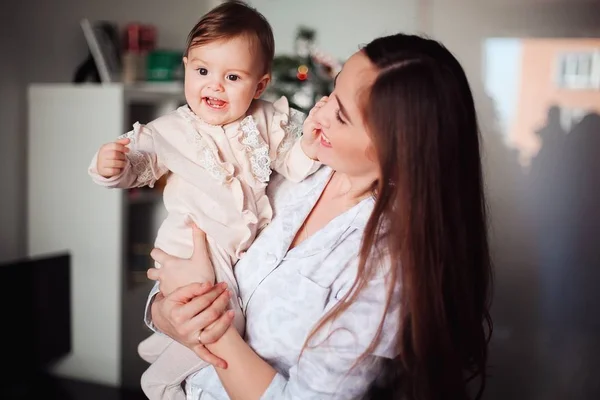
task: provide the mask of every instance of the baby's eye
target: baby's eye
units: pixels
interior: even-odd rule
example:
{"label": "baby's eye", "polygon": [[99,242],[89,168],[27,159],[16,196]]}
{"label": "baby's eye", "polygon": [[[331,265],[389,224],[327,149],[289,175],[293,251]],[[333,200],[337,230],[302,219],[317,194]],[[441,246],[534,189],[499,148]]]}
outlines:
{"label": "baby's eye", "polygon": [[241,78],[239,76],[234,74],[231,74],[227,76],[227,80],[228,79],[232,81],[236,81]]}
{"label": "baby's eye", "polygon": [[206,68],[198,68],[197,70],[200,75],[207,75],[208,72]]}

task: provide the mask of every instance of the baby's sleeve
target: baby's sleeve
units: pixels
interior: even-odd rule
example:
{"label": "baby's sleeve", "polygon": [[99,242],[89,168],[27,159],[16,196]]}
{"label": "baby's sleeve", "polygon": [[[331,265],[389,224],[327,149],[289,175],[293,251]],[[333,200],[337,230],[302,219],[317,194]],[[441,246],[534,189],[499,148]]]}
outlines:
{"label": "baby's sleeve", "polygon": [[97,167],[97,161],[98,153],[95,154],[89,167],[88,172],[94,182],[99,185],[112,188],[130,188],[146,186],[153,187],[154,183],[163,175],[167,172],[167,168],[161,163],[157,154],[155,147],[153,131],[149,126],[135,123],[131,131],[119,137],[118,139],[126,138],[130,139],[130,143],[126,146],[131,150],[126,154],[127,161],[125,167],[120,174],[110,178],[106,178],[98,174]]}
{"label": "baby's sleeve", "polygon": [[269,132],[271,155],[273,162],[273,169],[289,180],[295,182],[299,182],[316,171],[319,167],[320,163],[308,157],[304,152],[301,146],[302,126],[306,116],[302,113],[289,107],[289,103],[285,97],[281,97],[280,99],[273,103],[274,109],[274,113]]}

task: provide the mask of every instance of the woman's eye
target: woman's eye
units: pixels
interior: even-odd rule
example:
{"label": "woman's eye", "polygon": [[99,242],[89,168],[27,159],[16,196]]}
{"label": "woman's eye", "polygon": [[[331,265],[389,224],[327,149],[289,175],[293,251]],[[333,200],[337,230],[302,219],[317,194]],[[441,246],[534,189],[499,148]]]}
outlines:
{"label": "woman's eye", "polygon": [[346,123],[342,120],[341,116],[341,114],[340,110],[337,110],[336,113],[336,118],[341,124],[345,124]]}

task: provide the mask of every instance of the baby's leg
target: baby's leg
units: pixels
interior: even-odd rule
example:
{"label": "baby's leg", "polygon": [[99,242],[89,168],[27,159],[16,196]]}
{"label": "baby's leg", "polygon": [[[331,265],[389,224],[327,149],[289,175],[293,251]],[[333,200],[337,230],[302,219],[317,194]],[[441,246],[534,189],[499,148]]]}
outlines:
{"label": "baby's leg", "polygon": [[[179,343],[173,341],[166,343],[162,341],[162,337],[157,338],[153,335],[140,344],[138,350],[141,356],[148,361],[154,359],[154,363],[143,374],[141,383],[145,394],[152,400],[156,399],[165,400],[185,400],[185,395],[182,389],[182,382],[190,375],[207,365],[195,353]],[[213,268],[210,272],[218,282],[226,282],[233,295],[230,302],[231,309],[235,311],[234,325],[242,336],[244,332],[245,322],[238,297],[238,289],[233,272],[233,265],[236,260],[232,260],[225,250],[209,238],[208,242],[209,252]]]}
{"label": "baby's leg", "polygon": [[[158,232],[154,245],[166,253],[174,257],[187,259],[193,255],[193,240],[192,229],[188,222],[191,222],[190,217],[183,214],[172,213],[163,223]],[[204,282],[215,283],[215,278],[214,269],[208,264],[203,264],[198,266],[197,273],[194,274],[194,282],[206,283]],[[154,262],[155,268],[161,268],[160,263]]]}
{"label": "baby's leg", "polygon": [[169,337],[155,333],[152,334],[152,335],[143,341],[138,345],[138,353],[142,359],[149,363],[154,363],[163,351],[170,345],[172,341]]}
{"label": "baby's leg", "polygon": [[233,325],[243,337],[245,330],[245,320],[241,306],[241,301],[239,297],[239,291],[233,271],[233,266],[237,260],[232,260],[226,251],[213,242],[211,238],[207,236],[207,240],[210,251],[210,256],[214,269],[215,276],[217,282],[224,282],[228,284],[228,289],[233,293],[230,302],[230,307],[235,313]]}
{"label": "baby's leg", "polygon": [[182,388],[182,382],[190,375],[207,365],[191,350],[175,341],[171,341],[169,344],[151,366],[143,374],[141,380],[141,386],[146,396],[151,400],[185,400],[186,396]]}
{"label": "baby's leg", "polygon": [[[173,218],[166,220],[159,230],[155,243],[155,247],[159,248],[171,255],[181,258],[187,258],[193,253],[193,244],[191,240],[191,232],[188,226],[185,230],[177,229],[184,225],[186,217],[182,216],[181,218]],[[142,359],[149,363],[153,363],[171,342],[170,338],[161,335],[153,334],[138,345],[138,353]],[[215,279],[214,269],[209,265],[203,265],[204,270],[200,271],[201,283],[207,282],[214,283]],[[158,262],[154,262],[154,267],[158,269],[162,267]]]}

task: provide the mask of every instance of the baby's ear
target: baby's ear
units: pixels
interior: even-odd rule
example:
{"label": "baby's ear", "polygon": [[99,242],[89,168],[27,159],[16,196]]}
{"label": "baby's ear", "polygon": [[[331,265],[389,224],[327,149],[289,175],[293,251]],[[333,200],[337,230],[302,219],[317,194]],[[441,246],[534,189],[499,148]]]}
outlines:
{"label": "baby's ear", "polygon": [[257,85],[254,97],[254,99],[258,99],[263,93],[267,87],[271,79],[271,75],[266,73],[263,77],[262,76],[257,84]]}
{"label": "baby's ear", "polygon": [[182,62],[183,60],[184,68],[187,67],[188,59],[187,57],[183,57]]}

